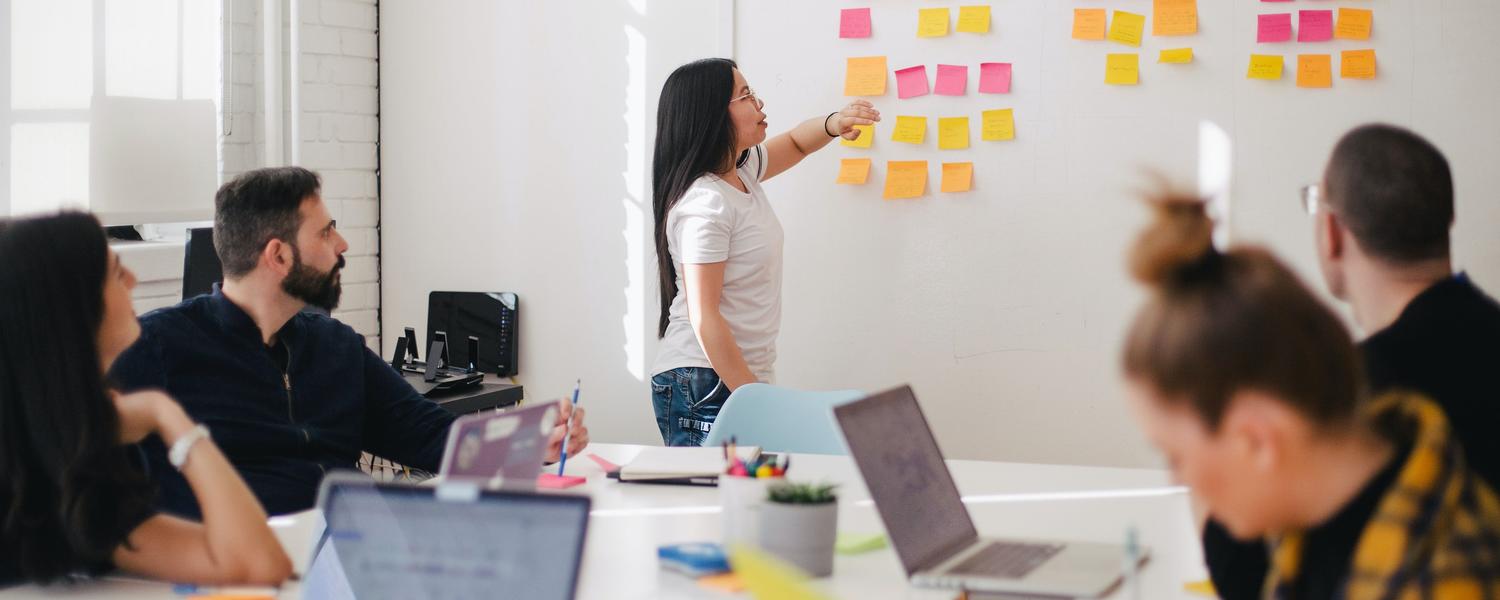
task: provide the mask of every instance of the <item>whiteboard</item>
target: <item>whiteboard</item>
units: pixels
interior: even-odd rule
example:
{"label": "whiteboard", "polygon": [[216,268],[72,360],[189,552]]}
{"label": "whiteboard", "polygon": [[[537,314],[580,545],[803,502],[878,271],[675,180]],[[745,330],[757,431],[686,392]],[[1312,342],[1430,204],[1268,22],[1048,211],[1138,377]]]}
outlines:
{"label": "whiteboard", "polygon": [[[885,55],[891,70],[922,64],[933,79],[937,63],[969,65],[968,95],[897,99],[894,76],[884,97],[872,98],[884,117],[872,150],[831,146],[765,186],[786,231],[783,329],[779,343],[778,383],[800,388],[880,388],[910,381],[950,457],[1140,466],[1156,463],[1127,413],[1117,363],[1124,330],[1144,295],[1125,276],[1122,257],[1146,216],[1135,197],[1153,183],[1144,171],[1153,170],[1191,191],[1198,185],[1200,127],[1227,131],[1232,155],[1230,236],[1236,241],[1268,244],[1321,294],[1309,222],[1297,204],[1298,187],[1318,180],[1329,150],[1340,135],[1356,124],[1377,120],[1412,127],[1444,149],[1454,169],[1458,196],[1455,261],[1491,292],[1500,291],[1500,207],[1491,197],[1500,186],[1500,119],[1495,110],[1500,90],[1492,25],[1500,20],[1500,4],[1489,0],[1305,0],[1268,4],[1249,0],[1199,0],[1199,34],[1180,37],[1150,37],[1150,0],[992,0],[991,33],[916,38],[917,8],[951,6],[956,20],[959,2],[740,0],[733,11],[734,54],[750,84],[765,101],[772,134],[841,107],[846,57]],[[1342,7],[1372,8],[1375,32],[1368,42],[1255,44],[1256,14]],[[1139,50],[1112,42],[1070,40],[1072,8],[1115,8],[1148,16],[1147,34]],[[928,194],[917,200],[882,200],[886,160],[930,160]],[[1294,87],[1297,53],[1332,53],[1335,77],[1331,90]],[[1338,79],[1339,50],[1376,48],[1381,73],[1373,82]],[[1140,52],[1141,85],[1130,87],[1104,85],[1105,54]],[[980,111],[1013,107],[1018,137],[1012,142],[984,142],[979,137]],[[936,117],[965,115],[971,119],[970,149],[937,150]],[[977,94],[979,62],[1013,62],[1012,94]],[[937,193],[942,161],[975,162],[973,193]],[[871,6],[874,35],[866,39],[839,39],[839,8]],[[1284,54],[1288,65],[1280,82],[1251,81],[1245,75],[1251,53]],[[928,116],[927,142],[918,148],[889,140],[896,115]],[[840,157],[873,157],[871,181],[863,186],[833,185]],[[1158,50],[1192,46],[1196,59],[1189,65],[1156,64]]]}

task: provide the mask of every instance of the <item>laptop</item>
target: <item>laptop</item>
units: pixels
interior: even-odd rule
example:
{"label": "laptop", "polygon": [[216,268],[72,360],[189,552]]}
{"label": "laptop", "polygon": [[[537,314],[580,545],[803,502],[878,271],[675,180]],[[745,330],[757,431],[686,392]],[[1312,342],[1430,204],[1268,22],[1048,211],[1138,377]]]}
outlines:
{"label": "laptop", "polygon": [[1083,597],[1098,597],[1108,591],[1120,579],[1125,547],[1116,545],[1035,540],[994,540],[979,537],[911,387],[903,386],[833,408],[851,455],[861,473],[909,580],[920,587],[954,588],[977,591]]}
{"label": "laptop", "polygon": [[435,487],[376,482],[359,473],[334,473],[324,479],[317,502],[327,521],[313,547],[312,560],[300,584],[302,598],[325,600],[432,600],[454,598],[514,597],[541,600],[569,600],[575,596],[592,500],[586,496],[483,490],[474,482],[446,482]]}
{"label": "laptop", "polygon": [[555,401],[529,407],[499,412],[487,412],[461,417],[451,426],[439,472],[447,480],[461,480],[476,481],[487,487],[529,491],[534,489],[545,460],[547,440],[556,424],[559,408]]}

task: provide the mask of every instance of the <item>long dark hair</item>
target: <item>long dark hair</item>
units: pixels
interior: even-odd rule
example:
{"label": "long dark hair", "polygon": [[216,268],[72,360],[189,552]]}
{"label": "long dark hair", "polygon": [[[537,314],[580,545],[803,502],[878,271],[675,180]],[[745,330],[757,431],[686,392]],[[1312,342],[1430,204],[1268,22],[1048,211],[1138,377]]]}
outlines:
{"label": "long dark hair", "polygon": [[[653,166],[653,211],[655,223],[655,242],[660,284],[660,311],[658,336],[663,337],[668,326],[670,306],[677,293],[675,266],[670,255],[667,238],[667,218],[672,208],[699,177],[724,170],[726,158],[738,143],[727,108],[733,94],[735,61],[723,58],[712,58],[695,61],[677,68],[666,80],[659,99]],[[736,164],[743,164],[747,154],[742,153]]]}
{"label": "long dark hair", "polygon": [[102,568],[129,532],[120,530],[130,517],[149,511],[152,488],[137,466],[129,461],[129,448],[121,445],[119,416],[108,394],[96,345],[104,314],[104,286],[109,273],[107,242],[99,222],[86,213],[66,212],[57,215],[0,222],[0,511],[0,541],[16,558],[22,577],[43,582],[57,579],[81,568]]}

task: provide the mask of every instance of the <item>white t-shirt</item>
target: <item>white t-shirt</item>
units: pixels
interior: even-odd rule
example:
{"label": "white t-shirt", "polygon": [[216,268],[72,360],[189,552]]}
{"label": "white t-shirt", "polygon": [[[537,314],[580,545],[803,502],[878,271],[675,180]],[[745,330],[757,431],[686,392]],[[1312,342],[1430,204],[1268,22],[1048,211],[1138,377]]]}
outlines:
{"label": "white t-shirt", "polygon": [[768,161],[764,145],[751,148],[746,163],[735,171],[750,193],[742,192],[715,175],[705,175],[693,183],[667,215],[668,248],[676,270],[677,293],[671,303],[667,328],[652,371],[655,375],[679,367],[712,367],[691,325],[685,295],[684,264],[726,263],[719,309],[752,373],[762,382],[774,381],[775,343],[781,323],[781,294],[783,267],[783,230],[760,184]]}

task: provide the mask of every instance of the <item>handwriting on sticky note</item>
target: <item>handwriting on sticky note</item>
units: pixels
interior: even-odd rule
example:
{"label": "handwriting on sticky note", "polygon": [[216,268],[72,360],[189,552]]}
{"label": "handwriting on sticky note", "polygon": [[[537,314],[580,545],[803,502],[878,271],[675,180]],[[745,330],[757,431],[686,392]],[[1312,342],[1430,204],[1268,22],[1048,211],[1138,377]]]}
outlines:
{"label": "handwriting on sticky note", "polygon": [[869,158],[847,158],[841,160],[839,173],[836,180],[836,184],[846,184],[861,185],[866,184],[873,160]]}
{"label": "handwriting on sticky note", "polygon": [[926,95],[930,92],[928,79],[925,65],[919,65],[895,71],[898,88],[898,97],[902,99]]}
{"label": "handwriting on sticky note", "polygon": [[1074,10],[1074,16],[1072,38],[1082,40],[1106,40],[1107,24],[1107,10],[1102,8],[1079,8]]}
{"label": "handwriting on sticky note", "polygon": [[892,141],[915,144],[924,144],[927,119],[922,116],[898,116],[892,136]]}
{"label": "handwriting on sticky note", "polygon": [[1368,9],[1340,8],[1338,12],[1338,18],[1335,30],[1335,35],[1338,39],[1365,40],[1369,39],[1371,31],[1373,16],[1373,12]]}
{"label": "handwriting on sticky note", "polygon": [[1377,74],[1377,63],[1375,50],[1371,49],[1341,51],[1341,78],[1354,79],[1375,79]]}
{"label": "handwriting on sticky note", "polygon": [[1106,68],[1105,83],[1113,85],[1137,85],[1139,81],[1139,55],[1134,53],[1111,53],[1106,56]]}
{"label": "handwriting on sticky note", "polygon": [[847,59],[845,88],[844,95],[849,96],[883,96],[886,91],[886,83],[887,63],[885,55],[873,57],[851,57]]}
{"label": "handwriting on sticky note", "polygon": [[1185,35],[1196,34],[1198,22],[1197,0],[1154,0],[1152,34],[1158,36]]}
{"label": "handwriting on sticky note", "polygon": [[1290,13],[1258,14],[1257,43],[1265,43],[1286,42],[1292,38],[1292,22]]}
{"label": "handwriting on sticky note", "polygon": [[1298,56],[1297,86],[1307,88],[1324,88],[1331,87],[1332,83],[1331,54],[1306,54]]}
{"label": "handwriting on sticky note", "polygon": [[850,8],[841,10],[840,29],[840,38],[869,38],[872,30],[870,8]]}
{"label": "handwriting on sticky note", "polygon": [[943,37],[949,34],[950,8],[924,8],[919,10],[918,37]]}
{"label": "handwriting on sticky note", "polygon": [[986,93],[1005,94],[1011,92],[1012,68],[1012,63],[996,63],[988,62],[980,64],[980,76],[979,93]]}
{"label": "handwriting on sticky note", "polygon": [[884,190],[884,197],[888,199],[901,199],[916,198],[922,196],[925,192],[928,173],[928,162],[924,161],[887,161],[886,184]]}
{"label": "handwriting on sticky note", "polygon": [[1193,52],[1192,48],[1182,48],[1178,49],[1164,49],[1160,51],[1158,63],[1181,64],[1191,63],[1193,59]]}
{"label": "handwriting on sticky note", "polygon": [[990,5],[978,5],[974,6],[961,6],[959,13],[956,29],[958,32],[975,33],[988,33],[990,29],[991,9]]}
{"label": "handwriting on sticky note", "polygon": [[1132,46],[1139,46],[1143,34],[1145,19],[1144,15],[1137,14],[1116,10],[1113,14],[1108,36],[1109,40]]}
{"label": "handwriting on sticky note", "polygon": [[875,137],[875,125],[870,125],[854,125],[853,128],[859,132],[858,136],[853,140],[845,139],[841,139],[841,145],[849,147],[860,148],[871,148]]}
{"label": "handwriting on sticky note", "polygon": [[964,149],[969,147],[969,117],[942,117],[938,118],[939,140],[939,148],[944,150],[951,149]]}
{"label": "handwriting on sticky note", "polygon": [[1331,10],[1299,10],[1299,18],[1297,42],[1312,42],[1327,41],[1332,39],[1332,31],[1333,19]]}
{"label": "handwriting on sticky note", "polygon": [[1264,55],[1252,54],[1248,70],[1247,77],[1251,79],[1272,80],[1278,80],[1282,78],[1283,64],[1283,57],[1279,55]]}
{"label": "handwriting on sticky note", "polygon": [[1013,109],[997,109],[982,111],[982,139],[986,141],[1000,141],[1011,140],[1015,138],[1015,129]]}
{"label": "handwriting on sticky note", "polygon": [[937,69],[937,76],[934,90],[937,95],[960,96],[966,95],[968,69],[966,65],[954,65],[938,64]]}
{"label": "handwriting on sticky note", "polygon": [[972,190],[973,162],[946,163],[942,164],[942,174],[940,186],[940,191],[945,193],[966,192]]}

